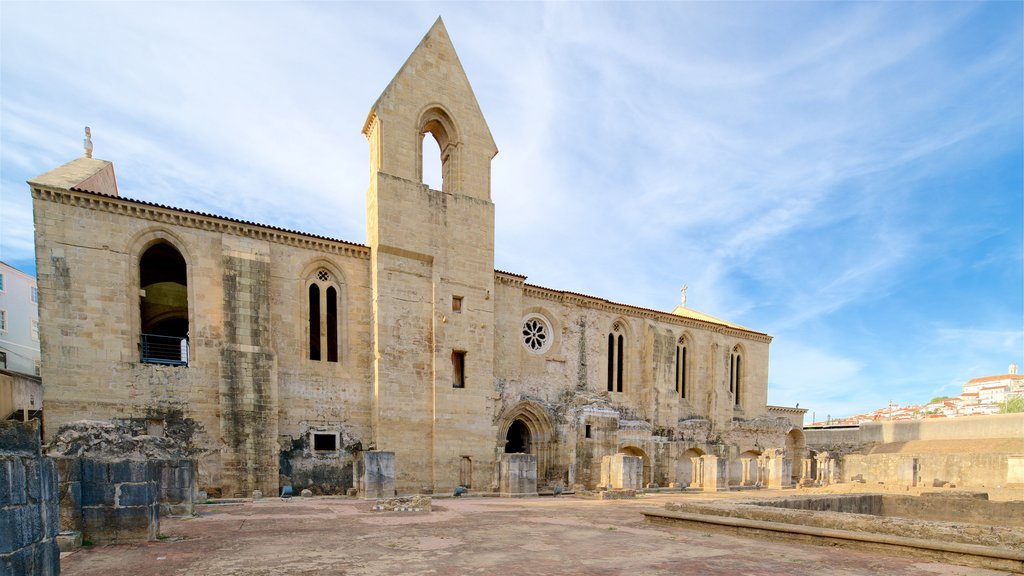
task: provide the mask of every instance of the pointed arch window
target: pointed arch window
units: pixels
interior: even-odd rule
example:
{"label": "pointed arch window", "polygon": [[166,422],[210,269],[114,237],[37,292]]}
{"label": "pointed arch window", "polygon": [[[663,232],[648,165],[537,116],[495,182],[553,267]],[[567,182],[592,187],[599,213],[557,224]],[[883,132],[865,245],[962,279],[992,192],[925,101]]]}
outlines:
{"label": "pointed arch window", "polygon": [[140,297],[140,356],[142,362],[183,366],[189,363],[189,313],[187,267],[185,260],[179,251],[168,242],[157,242],[143,252],[139,261]]}
{"label": "pointed arch window", "polygon": [[733,396],[735,406],[741,406],[741,393],[743,381],[742,376],[742,356],[741,349],[738,345],[733,348],[730,357],[730,392]]}
{"label": "pointed arch window", "polygon": [[686,399],[687,395],[687,342],[684,336],[678,340],[676,349],[675,370],[675,389],[680,398]]}
{"label": "pointed arch window", "polygon": [[308,358],[313,361],[339,362],[339,309],[340,293],[333,274],[325,268],[319,268],[308,284],[308,314],[307,318],[308,326]]}
{"label": "pointed arch window", "polygon": [[612,331],[608,334],[607,383],[607,390],[610,392],[623,392],[624,364],[624,329],[617,321],[613,326]]}

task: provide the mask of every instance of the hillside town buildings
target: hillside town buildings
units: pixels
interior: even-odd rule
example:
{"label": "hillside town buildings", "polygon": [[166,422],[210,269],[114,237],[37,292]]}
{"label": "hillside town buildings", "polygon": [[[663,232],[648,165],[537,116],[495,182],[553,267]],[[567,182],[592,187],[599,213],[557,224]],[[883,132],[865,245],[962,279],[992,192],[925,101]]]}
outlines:
{"label": "hillside town buildings", "polygon": [[1018,374],[1017,364],[1010,364],[1006,374],[974,378],[965,383],[960,394],[956,396],[937,398],[928,403],[903,406],[892,404],[867,413],[812,423],[811,426],[833,425],[837,426],[854,425],[866,422],[889,420],[919,420],[929,418],[947,418],[1001,413],[1002,405],[1013,398],[1024,397],[1024,374]]}

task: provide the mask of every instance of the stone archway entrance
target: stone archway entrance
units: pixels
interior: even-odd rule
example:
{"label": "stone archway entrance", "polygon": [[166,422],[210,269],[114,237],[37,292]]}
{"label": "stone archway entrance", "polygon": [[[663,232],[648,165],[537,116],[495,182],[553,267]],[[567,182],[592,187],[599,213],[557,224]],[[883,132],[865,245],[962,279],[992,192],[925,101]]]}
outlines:
{"label": "stone archway entrance", "polygon": [[799,484],[803,471],[803,461],[805,457],[806,448],[804,435],[801,429],[797,428],[793,428],[786,436],[786,440],[784,462],[788,465],[790,478],[793,484]]}
{"label": "stone archway entrance", "polygon": [[506,434],[505,453],[531,453],[531,436],[529,428],[525,422],[520,419],[516,419],[510,426]]}
{"label": "stone archway entrance", "polygon": [[634,456],[640,457],[642,461],[643,471],[643,487],[646,487],[653,482],[653,474],[652,461],[645,451],[635,446],[627,446],[620,449],[619,452]]}
{"label": "stone archway entrance", "polygon": [[560,480],[564,481],[563,474],[556,463],[558,459],[556,437],[552,421],[544,407],[531,401],[522,401],[506,412],[501,419],[498,426],[497,451],[499,456],[503,453],[527,453],[537,457],[537,486],[549,486]]}

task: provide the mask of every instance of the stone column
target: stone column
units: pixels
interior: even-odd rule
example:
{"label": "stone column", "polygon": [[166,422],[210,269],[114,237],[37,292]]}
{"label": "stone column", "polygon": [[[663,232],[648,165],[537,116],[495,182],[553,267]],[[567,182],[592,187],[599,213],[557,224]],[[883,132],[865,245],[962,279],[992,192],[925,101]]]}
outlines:
{"label": "stone column", "polygon": [[802,470],[801,477],[800,481],[801,485],[806,485],[814,480],[811,476],[812,460],[808,458],[806,458],[801,461],[802,463]]}
{"label": "stone column", "polygon": [[766,460],[766,465],[767,487],[772,488],[780,488],[789,484],[785,477],[784,454],[782,450],[776,449],[770,449],[765,451],[763,455]]}
{"label": "stone column", "polygon": [[829,460],[830,460],[828,452],[821,452],[816,455],[815,458],[817,466],[817,472],[815,480],[818,485],[826,485],[830,483],[829,480],[830,475],[829,470]]}
{"label": "stone column", "polygon": [[724,458],[719,458],[713,455],[705,455],[700,457],[702,465],[702,489],[705,491],[728,491],[728,460]]}
{"label": "stone column", "polygon": [[691,482],[690,487],[699,488],[703,486],[703,462],[700,457],[691,457]]}
{"label": "stone column", "polygon": [[754,482],[751,476],[751,466],[752,458],[743,458],[740,460],[741,468],[741,475],[740,486],[751,486]]}

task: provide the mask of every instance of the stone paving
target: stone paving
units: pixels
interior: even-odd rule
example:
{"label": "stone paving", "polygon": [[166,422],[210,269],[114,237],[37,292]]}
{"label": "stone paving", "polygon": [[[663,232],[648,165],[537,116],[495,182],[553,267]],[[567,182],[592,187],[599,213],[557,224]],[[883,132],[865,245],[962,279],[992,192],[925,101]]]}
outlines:
{"label": "stone paving", "polygon": [[199,506],[199,517],[161,519],[162,540],[145,544],[92,547],[62,557],[62,574],[66,575],[155,575],[200,574],[209,576],[232,575],[469,575],[677,575],[681,574],[776,575],[992,575],[1005,573],[839,548],[772,542],[645,524],[640,509],[661,508],[670,500],[744,497],[740,494],[695,495],[661,494],[631,500],[597,501],[564,496],[521,499],[478,498],[434,499],[434,512],[371,512],[373,502],[341,498],[268,498],[254,502]]}

